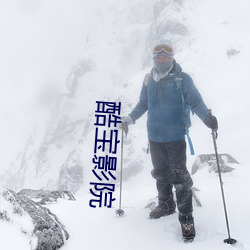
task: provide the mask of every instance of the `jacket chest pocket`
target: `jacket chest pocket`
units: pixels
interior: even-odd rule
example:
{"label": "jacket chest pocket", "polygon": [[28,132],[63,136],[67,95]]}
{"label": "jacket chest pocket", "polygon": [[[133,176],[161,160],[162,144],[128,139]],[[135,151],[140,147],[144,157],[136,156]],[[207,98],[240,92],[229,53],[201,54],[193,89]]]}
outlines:
{"label": "jacket chest pocket", "polygon": [[177,105],[181,104],[181,98],[179,90],[177,88],[176,84],[172,82],[168,82],[170,83],[164,84],[162,92],[163,93],[163,97],[164,101],[165,101],[171,105]]}

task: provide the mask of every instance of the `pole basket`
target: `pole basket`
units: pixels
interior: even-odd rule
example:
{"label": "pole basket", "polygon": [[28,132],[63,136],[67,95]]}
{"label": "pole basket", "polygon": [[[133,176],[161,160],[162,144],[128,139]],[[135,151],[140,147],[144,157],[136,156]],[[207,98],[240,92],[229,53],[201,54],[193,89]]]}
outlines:
{"label": "pole basket", "polygon": [[117,209],[115,213],[119,215],[119,216],[123,216],[125,214],[124,210],[120,209],[118,209],[118,211]]}

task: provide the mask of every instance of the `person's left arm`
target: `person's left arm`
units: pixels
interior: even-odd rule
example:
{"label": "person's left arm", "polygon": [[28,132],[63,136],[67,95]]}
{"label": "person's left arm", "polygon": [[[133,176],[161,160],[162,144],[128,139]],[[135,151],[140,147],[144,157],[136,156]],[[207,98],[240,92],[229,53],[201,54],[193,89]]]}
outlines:
{"label": "person's left arm", "polygon": [[184,73],[183,74],[183,83],[182,87],[183,87],[184,98],[186,102],[190,105],[192,111],[202,120],[205,125],[212,129],[218,130],[218,123],[216,117],[211,114],[211,113],[204,102],[202,97],[200,93],[194,84],[192,79],[188,74]]}

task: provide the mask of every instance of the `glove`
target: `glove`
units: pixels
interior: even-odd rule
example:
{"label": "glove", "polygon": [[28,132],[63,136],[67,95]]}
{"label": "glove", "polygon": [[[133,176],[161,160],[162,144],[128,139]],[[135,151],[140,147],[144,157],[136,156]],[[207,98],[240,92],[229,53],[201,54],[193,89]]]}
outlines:
{"label": "glove", "polygon": [[133,124],[134,122],[132,118],[130,117],[132,116],[127,115],[129,116],[122,117],[121,129],[122,128],[127,135],[128,132],[128,125]]}
{"label": "glove", "polygon": [[132,118],[130,117],[132,116],[127,115],[129,116],[122,117],[122,123],[126,123],[128,125],[135,123],[134,122]]}
{"label": "glove", "polygon": [[215,131],[219,130],[218,129],[218,122],[216,117],[209,113],[204,121],[204,124],[209,128]]}

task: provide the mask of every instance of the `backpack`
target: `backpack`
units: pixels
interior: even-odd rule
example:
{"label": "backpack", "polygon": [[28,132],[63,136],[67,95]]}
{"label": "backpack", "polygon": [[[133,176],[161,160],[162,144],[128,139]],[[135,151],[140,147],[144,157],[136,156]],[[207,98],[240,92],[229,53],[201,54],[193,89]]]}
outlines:
{"label": "backpack", "polygon": [[[185,102],[182,85],[183,81],[182,72],[180,71],[176,71],[178,72],[174,78],[174,80],[176,84],[177,89],[179,92],[180,93],[183,110],[183,118],[185,126],[185,134],[186,134],[190,150],[190,154],[192,155],[196,154],[194,152],[194,148],[192,142],[192,141],[189,135],[189,128],[191,127],[191,123],[190,116],[191,107],[187,104]],[[146,87],[148,85],[149,79],[151,75],[151,73],[147,73],[145,77],[143,83]]]}

